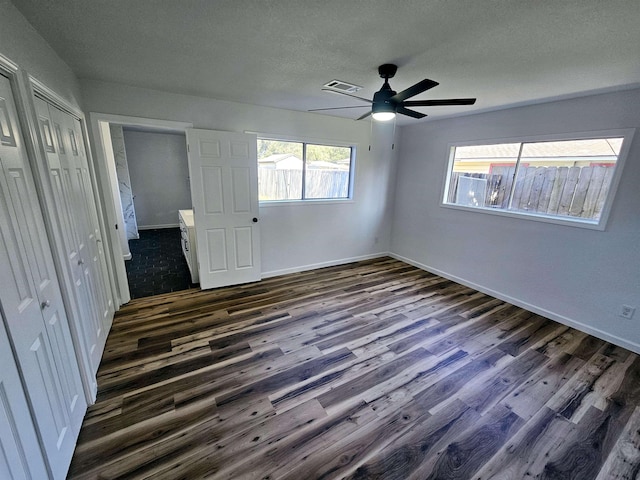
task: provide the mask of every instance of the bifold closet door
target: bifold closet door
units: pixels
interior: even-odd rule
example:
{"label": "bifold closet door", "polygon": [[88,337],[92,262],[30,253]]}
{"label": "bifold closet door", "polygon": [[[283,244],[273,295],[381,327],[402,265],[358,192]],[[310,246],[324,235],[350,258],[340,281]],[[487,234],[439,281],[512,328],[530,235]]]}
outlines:
{"label": "bifold closet door", "polygon": [[93,193],[90,171],[82,134],[82,127],[79,120],[61,112],[66,117],[67,133],[71,145],[78,187],[77,196],[83,207],[83,216],[90,253],[90,263],[91,275],[94,279],[95,293],[103,329],[107,334],[111,326],[115,309],[114,303],[109,285],[105,252],[103,246],[97,213],[97,205]]}
{"label": "bifold closet door", "polygon": [[98,223],[96,202],[93,194],[87,156],[82,139],[82,133],[80,121],[67,113],[49,104],[48,109],[56,134],[54,142],[58,147],[58,156],[63,167],[71,172],[71,178],[63,187],[71,189],[71,199],[75,206],[74,214],[76,215],[79,243],[79,250],[82,261],[84,279],[92,299],[92,305],[101,330],[106,336],[99,338],[102,346],[110,327],[114,312],[114,306],[113,301],[107,288],[108,280],[106,276],[106,261]]}
{"label": "bifold closet door", "polygon": [[0,112],[2,131],[0,138],[0,269],[0,302],[9,335],[45,457],[55,479],[64,478],[68,469],[87,404],[55,267],[19,125],[9,80],[0,75]]}
{"label": "bifold closet door", "polygon": [[46,165],[51,187],[51,202],[55,207],[56,221],[59,237],[64,253],[64,260],[71,282],[77,310],[75,317],[79,340],[89,361],[90,374],[95,378],[114,311],[113,304],[105,285],[104,255],[101,249],[93,196],[91,191],[86,158],[72,117],[37,97],[35,102],[42,139],[46,152]]}

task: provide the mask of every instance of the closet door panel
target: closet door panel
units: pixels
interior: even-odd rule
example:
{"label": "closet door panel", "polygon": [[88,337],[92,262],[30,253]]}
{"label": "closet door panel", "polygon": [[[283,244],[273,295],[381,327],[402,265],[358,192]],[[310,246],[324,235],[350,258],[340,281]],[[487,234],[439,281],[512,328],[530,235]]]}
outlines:
{"label": "closet door panel", "polygon": [[45,101],[36,98],[35,102],[42,138],[46,152],[47,170],[57,217],[56,219],[69,274],[73,284],[73,290],[76,307],[76,325],[80,339],[89,359],[92,376],[97,372],[102,352],[100,347],[106,334],[102,326],[94,299],[94,295],[86,281],[87,244],[82,221],[80,217],[82,207],[77,198],[77,188],[74,184],[74,169],[69,155],[71,147],[65,140],[65,122],[51,116],[50,107]]}
{"label": "closet door panel", "polygon": [[37,288],[41,294],[47,297],[51,297],[50,290],[54,285],[55,272],[50,270],[45,252],[48,247],[46,239],[41,237],[39,229],[34,218],[34,212],[38,211],[37,203],[37,199],[32,197],[32,193],[28,187],[28,180],[25,176],[24,168],[10,167],[6,169],[8,184],[8,189],[12,198],[14,208],[18,217],[23,219],[25,229],[32,241],[30,244],[33,248],[30,252],[31,266]]}
{"label": "closet door panel", "polygon": [[65,195],[61,169],[49,168],[54,203],[58,214],[58,222],[60,226],[60,232],[65,249],[65,256],[68,263],[68,268],[72,275],[73,288],[77,299],[77,313],[81,321],[77,323],[81,338],[91,360],[91,370],[96,370],[100,361],[97,350],[98,328],[95,317],[91,313],[88,299],[89,295],[86,288],[80,266],[80,256],[74,240],[71,210]]}
{"label": "closet door panel", "polygon": [[100,233],[91,186],[91,182],[88,167],[84,166],[76,171],[78,184],[80,189],[80,195],[83,200],[85,218],[88,225],[89,242],[88,243],[91,260],[90,268],[92,269],[96,287],[96,299],[104,329],[108,331],[110,327],[114,312],[114,306],[113,301],[110,297],[110,291],[107,286],[106,267],[106,260],[104,255],[104,251],[101,247],[102,241],[100,237]]}
{"label": "closet door panel", "polygon": [[[32,344],[31,349],[38,358],[38,365],[48,370],[51,379],[56,372],[45,363],[52,358],[59,371],[60,398],[64,400],[70,416],[61,423],[60,432],[73,415],[79,396],[83,395],[81,384],[73,380],[78,373],[72,346],[67,340],[69,334],[65,330],[65,321],[61,321],[60,315],[63,308],[53,265],[48,261],[46,239],[37,220],[40,214],[33,191],[29,188],[29,181],[24,168],[5,168],[5,176],[15,218],[21,219],[17,227],[22,233],[24,250],[29,263],[29,268],[40,307],[48,340],[51,347],[50,355],[44,355],[36,345],[45,341],[41,340]],[[50,391],[54,391],[54,387],[50,385]]]}
{"label": "closet door panel", "polygon": [[71,149],[71,156],[75,169],[79,200],[83,206],[84,220],[88,237],[87,247],[91,260],[89,267],[96,292],[95,300],[97,304],[104,330],[109,331],[115,308],[108,286],[106,259],[101,244],[100,232],[97,214],[97,205],[93,193],[87,155],[82,140],[82,128],[79,120],[63,113],[65,120],[65,125],[69,134],[68,138]]}
{"label": "closet door panel", "polygon": [[79,125],[79,121],[67,114],[55,108],[50,106],[51,116],[63,124],[65,133],[64,137],[69,148],[67,157],[74,176],[74,191],[78,207],[78,217],[81,223],[86,245],[83,254],[84,263],[83,270],[87,287],[91,292],[97,325],[100,332],[105,334],[99,335],[98,346],[102,352],[104,346],[114,311],[107,299],[106,292],[106,285],[103,281],[103,273],[101,259],[99,255],[99,231],[97,220],[96,208],[91,187],[87,161],[80,139],[82,138],[75,129],[75,125]]}

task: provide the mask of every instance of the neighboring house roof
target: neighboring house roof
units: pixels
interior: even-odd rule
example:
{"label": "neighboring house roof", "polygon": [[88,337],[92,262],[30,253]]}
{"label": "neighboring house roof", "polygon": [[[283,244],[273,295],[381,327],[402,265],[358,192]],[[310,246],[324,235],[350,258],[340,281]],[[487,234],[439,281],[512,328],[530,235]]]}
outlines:
{"label": "neighboring house roof", "polygon": [[302,160],[293,154],[274,154],[267,157],[262,158],[258,159],[258,164],[262,167],[279,169],[300,170],[302,169]]}
{"label": "neighboring house roof", "polygon": [[[546,159],[574,157],[604,157],[615,158],[619,154],[622,143],[622,138],[612,138],[608,139],[595,139],[525,143],[523,147],[522,158],[544,158]],[[506,143],[505,144],[462,146],[456,148],[456,159],[465,161],[514,158],[518,156],[520,148],[520,143]]]}

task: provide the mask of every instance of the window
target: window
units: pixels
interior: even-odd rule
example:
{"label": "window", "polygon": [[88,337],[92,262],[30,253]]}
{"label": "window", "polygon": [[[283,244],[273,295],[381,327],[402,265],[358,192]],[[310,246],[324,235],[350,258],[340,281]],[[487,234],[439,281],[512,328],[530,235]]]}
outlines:
{"label": "window", "polygon": [[602,226],[612,200],[623,156],[623,144],[625,149],[630,142],[632,132],[624,131],[592,136],[587,138],[558,139],[538,141],[523,141],[451,146],[449,167],[442,204],[491,212],[515,214],[555,222]]}
{"label": "window", "polygon": [[285,141],[258,138],[258,167],[259,201],[268,201],[336,199],[350,199],[354,148],[349,146],[325,145],[301,142]]}

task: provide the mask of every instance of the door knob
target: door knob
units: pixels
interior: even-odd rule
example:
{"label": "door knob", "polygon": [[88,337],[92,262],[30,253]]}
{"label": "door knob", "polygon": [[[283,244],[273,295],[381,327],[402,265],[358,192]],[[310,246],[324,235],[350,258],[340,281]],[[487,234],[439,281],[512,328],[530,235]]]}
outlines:
{"label": "door knob", "polygon": [[47,301],[43,301],[40,306],[41,306],[41,310],[43,310],[49,307],[51,304],[49,300],[45,300]]}
{"label": "door knob", "polygon": [[257,223],[258,222],[258,218],[255,217],[252,219],[253,223]]}
{"label": "door knob", "polygon": [[84,264],[84,260],[83,259],[79,259],[78,261],[78,265],[82,265]]}

